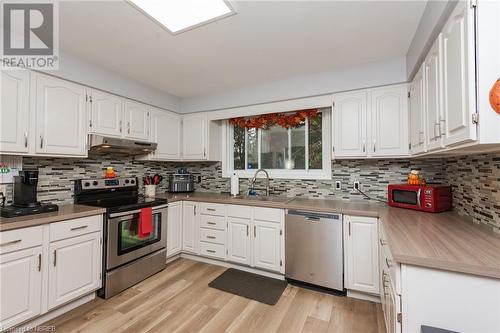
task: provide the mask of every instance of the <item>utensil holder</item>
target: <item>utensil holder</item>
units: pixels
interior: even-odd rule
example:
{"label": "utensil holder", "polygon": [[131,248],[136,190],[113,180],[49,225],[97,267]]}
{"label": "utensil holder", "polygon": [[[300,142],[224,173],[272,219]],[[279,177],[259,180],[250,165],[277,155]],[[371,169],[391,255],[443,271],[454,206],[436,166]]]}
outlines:
{"label": "utensil holder", "polygon": [[146,198],[147,197],[155,197],[156,193],[156,185],[144,185],[144,190]]}

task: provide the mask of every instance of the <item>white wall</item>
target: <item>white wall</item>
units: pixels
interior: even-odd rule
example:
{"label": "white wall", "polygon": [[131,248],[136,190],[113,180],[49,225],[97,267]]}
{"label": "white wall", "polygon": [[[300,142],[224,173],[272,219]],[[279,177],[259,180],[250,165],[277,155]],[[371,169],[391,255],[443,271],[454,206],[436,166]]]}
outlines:
{"label": "white wall", "polygon": [[428,1],[425,9],[407,53],[406,58],[406,64],[407,78],[411,81],[432,45],[437,36],[442,29],[445,23],[455,6],[456,6],[457,0],[448,0],[446,1]]}
{"label": "white wall", "polygon": [[316,74],[301,76],[285,80],[266,83],[209,95],[186,98],[181,101],[181,112],[185,113],[224,109],[286,100],[326,94],[337,92],[391,84],[406,82],[406,67],[404,57],[382,62],[358,66],[351,68]]}
{"label": "white wall", "polygon": [[67,53],[60,52],[59,70],[55,71],[46,71],[45,73],[103,90],[168,110],[178,112],[180,109],[180,99],[175,96],[124,76],[105,68],[76,57]]}

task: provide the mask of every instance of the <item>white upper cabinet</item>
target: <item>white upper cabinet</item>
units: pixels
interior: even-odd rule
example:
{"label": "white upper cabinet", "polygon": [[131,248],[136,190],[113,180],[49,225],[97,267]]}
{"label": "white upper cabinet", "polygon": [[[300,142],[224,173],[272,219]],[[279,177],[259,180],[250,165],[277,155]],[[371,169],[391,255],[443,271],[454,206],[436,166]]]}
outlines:
{"label": "white upper cabinet", "polygon": [[425,137],[424,118],[425,112],[425,79],[424,66],[422,66],[416,75],[410,86],[410,111],[409,109],[410,117],[410,145],[411,153],[415,154],[423,152],[425,149]]}
{"label": "white upper cabinet", "polygon": [[371,96],[372,140],[370,147],[372,157],[391,156],[403,156],[408,155],[408,110],[407,85],[398,85],[372,89],[370,91]]}
{"label": "white upper cabinet", "polygon": [[149,108],[147,105],[130,100],[124,100],[124,109],[125,131],[124,137],[132,139],[147,141],[149,140],[150,122],[150,115]]}
{"label": "white upper cabinet", "polygon": [[157,149],[151,154],[150,159],[155,160],[179,160],[181,157],[181,148],[180,144],[181,136],[181,118],[179,115],[159,109],[151,108],[151,141],[158,144]]}
{"label": "white upper cabinet", "polygon": [[364,89],[363,91],[338,94],[334,95],[334,104],[332,120],[333,122],[333,154],[334,158],[341,157],[367,157],[366,145],[367,133],[367,93]]}
{"label": "white upper cabinet", "polygon": [[207,158],[207,143],[208,139],[207,126],[207,118],[205,114],[197,114],[193,115],[188,115],[183,117],[183,159],[187,159],[202,160]]}
{"label": "white upper cabinet", "polygon": [[0,153],[27,153],[29,149],[28,147],[30,138],[29,127],[30,114],[29,109],[29,91],[30,73],[25,70],[1,70],[0,97]]}
{"label": "white upper cabinet", "polygon": [[477,138],[476,127],[472,120],[472,116],[475,112],[474,90],[475,92],[474,57],[473,13],[466,1],[460,1],[451,15],[442,32],[443,54],[443,105],[444,109],[443,130],[444,135],[443,139],[446,146],[453,145],[473,140]]}
{"label": "white upper cabinet", "polygon": [[123,128],[123,99],[120,97],[97,90],[92,90],[91,109],[91,114],[90,131],[91,133],[114,137],[121,137]]}
{"label": "white upper cabinet", "polygon": [[41,154],[54,155],[87,156],[86,141],[87,143],[86,118],[87,101],[89,94],[89,88],[52,77],[40,74],[33,74],[34,78],[33,84],[36,94],[35,103],[36,125],[36,141],[35,152]]}
{"label": "white upper cabinet", "polygon": [[442,119],[442,77],[442,34],[440,34],[433,45],[426,58],[423,65],[424,70],[425,104],[425,133],[426,143],[425,143],[427,150],[433,150],[442,147],[441,132],[440,122]]}

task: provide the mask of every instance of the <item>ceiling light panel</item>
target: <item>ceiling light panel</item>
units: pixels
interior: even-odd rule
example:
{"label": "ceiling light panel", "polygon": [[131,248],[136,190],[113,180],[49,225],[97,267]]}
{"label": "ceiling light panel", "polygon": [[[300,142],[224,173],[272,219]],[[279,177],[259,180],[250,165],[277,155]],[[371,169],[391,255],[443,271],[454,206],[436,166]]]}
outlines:
{"label": "ceiling light panel", "polygon": [[220,0],[129,0],[135,7],[165,27],[174,34],[176,34],[213,21],[236,13],[228,1]]}

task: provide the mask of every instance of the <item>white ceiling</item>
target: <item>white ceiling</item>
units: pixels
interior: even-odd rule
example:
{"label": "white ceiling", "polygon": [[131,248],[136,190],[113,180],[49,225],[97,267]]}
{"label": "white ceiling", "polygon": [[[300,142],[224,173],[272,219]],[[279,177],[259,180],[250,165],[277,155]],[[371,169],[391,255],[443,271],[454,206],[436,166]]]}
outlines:
{"label": "white ceiling", "polygon": [[235,4],[238,14],[174,36],[146,17],[124,1],[80,1],[60,2],[60,46],[62,50],[179,97],[190,97],[288,78],[293,76],[327,71],[401,57],[406,54],[424,9],[426,1],[239,1]]}

